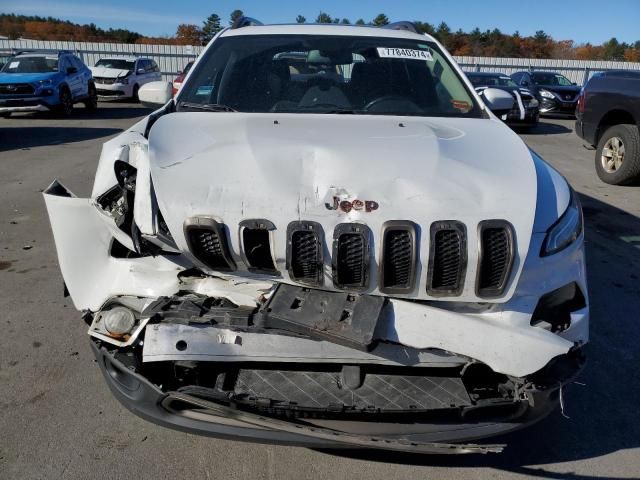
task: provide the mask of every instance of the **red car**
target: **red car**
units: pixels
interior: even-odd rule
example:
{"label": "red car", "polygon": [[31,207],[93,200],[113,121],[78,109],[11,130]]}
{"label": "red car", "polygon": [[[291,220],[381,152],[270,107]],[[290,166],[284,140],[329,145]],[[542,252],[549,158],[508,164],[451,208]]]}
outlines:
{"label": "red car", "polygon": [[194,61],[190,61],[184,68],[182,72],[177,76],[173,82],[173,95],[175,96],[179,90],[184,80],[184,79],[190,70],[193,65]]}

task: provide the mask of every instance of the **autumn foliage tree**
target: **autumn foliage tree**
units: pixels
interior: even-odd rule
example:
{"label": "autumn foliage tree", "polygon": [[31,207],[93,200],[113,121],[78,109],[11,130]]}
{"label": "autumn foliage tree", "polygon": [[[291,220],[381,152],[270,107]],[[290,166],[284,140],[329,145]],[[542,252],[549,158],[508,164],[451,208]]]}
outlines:
{"label": "autumn foliage tree", "polygon": [[[635,62],[640,62],[640,40],[633,43],[620,42],[617,38],[612,38],[599,46],[590,43],[578,44],[568,39],[555,40],[541,29],[530,36],[523,36],[518,32],[511,34],[504,33],[497,29],[483,31],[478,28],[466,32],[459,29],[455,32],[446,22],[432,23],[424,21],[414,21],[418,32],[434,35],[452,54],[462,56],[480,56],[534,58],[550,58],[592,60],[613,60]],[[150,37],[122,28],[105,30],[93,24],[81,25],[50,17],[15,15],[17,14],[0,14],[0,34],[12,38],[27,38],[39,40],[60,40],[106,42],[157,44],[183,44],[200,45],[208,42],[222,27],[221,17],[214,12],[206,18],[201,29],[195,25],[184,24],[179,26],[174,36],[160,37]],[[349,24],[350,20],[321,11],[315,19],[315,23],[332,23]],[[381,26],[388,24],[390,20],[385,13],[381,13],[368,22],[359,17],[355,25],[363,25],[367,24]],[[241,10],[233,10],[229,18],[230,23],[243,14]],[[307,19],[299,14],[295,20],[299,23],[305,23]]]}
{"label": "autumn foliage tree", "polygon": [[176,43],[179,45],[202,45],[202,40],[203,34],[201,29],[197,25],[189,24],[182,24],[178,26],[176,33]]}

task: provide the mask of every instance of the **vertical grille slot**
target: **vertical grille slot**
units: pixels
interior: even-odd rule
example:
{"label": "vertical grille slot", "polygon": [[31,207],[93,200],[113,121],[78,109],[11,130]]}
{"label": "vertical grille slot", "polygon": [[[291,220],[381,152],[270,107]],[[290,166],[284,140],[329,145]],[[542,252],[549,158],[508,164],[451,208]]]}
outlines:
{"label": "vertical grille slot", "polygon": [[333,251],[332,260],[333,282],[337,288],[359,290],[368,288],[368,280],[370,249],[370,232],[367,226],[354,223],[344,223],[336,226],[334,230]]}
{"label": "vertical grille slot", "polygon": [[253,219],[240,222],[240,240],[244,257],[249,271],[267,273],[272,274],[277,273],[273,258],[271,246],[271,231],[275,230],[275,226],[272,222],[262,219]]}
{"label": "vertical grille slot", "polygon": [[321,225],[316,222],[306,221],[290,223],[287,229],[288,246],[287,244],[287,269],[291,278],[297,282],[309,285],[318,286],[322,285],[323,281],[323,253],[324,235]]}
{"label": "vertical grille slot", "polygon": [[236,265],[229,251],[226,229],[224,225],[210,218],[202,217],[195,217],[186,221],[184,229],[189,249],[194,256],[201,262],[212,270],[221,271],[236,271]]}
{"label": "vertical grille slot", "polygon": [[379,290],[384,293],[408,293],[413,290],[415,281],[416,260],[418,256],[415,225],[411,222],[399,221],[386,222],[383,228],[382,249],[380,264]]}
{"label": "vertical grille slot", "polygon": [[513,228],[508,222],[499,220],[488,220],[481,223],[479,227],[480,251],[476,288],[478,296],[485,297],[492,297],[499,296],[504,292],[512,267],[515,250]]}
{"label": "vertical grille slot", "polygon": [[464,286],[464,274],[466,270],[467,256],[466,228],[462,223],[455,221],[445,221],[432,224],[430,234],[430,243],[429,266],[427,289],[428,294],[434,296],[455,296],[460,295]]}

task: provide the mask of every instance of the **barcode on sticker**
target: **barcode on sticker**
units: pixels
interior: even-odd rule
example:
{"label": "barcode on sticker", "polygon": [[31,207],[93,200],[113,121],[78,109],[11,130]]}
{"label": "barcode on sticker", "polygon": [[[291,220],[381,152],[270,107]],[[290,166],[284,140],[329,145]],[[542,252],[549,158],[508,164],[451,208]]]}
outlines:
{"label": "barcode on sticker", "polygon": [[425,50],[409,49],[402,48],[384,47],[378,47],[377,50],[380,58],[388,58],[407,59],[420,60],[433,61],[433,58],[430,52]]}

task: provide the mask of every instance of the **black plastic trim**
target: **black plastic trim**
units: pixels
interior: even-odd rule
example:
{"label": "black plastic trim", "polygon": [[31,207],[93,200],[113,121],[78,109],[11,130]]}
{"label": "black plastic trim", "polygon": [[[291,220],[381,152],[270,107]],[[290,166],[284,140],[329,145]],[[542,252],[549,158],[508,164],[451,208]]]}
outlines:
{"label": "black plastic trim", "polygon": [[[501,296],[506,288],[511,274],[515,257],[516,245],[515,230],[511,223],[505,220],[494,220],[481,221],[478,225],[478,261],[477,266],[475,287],[477,296],[483,298],[493,298]],[[482,271],[482,263],[484,255],[483,236],[483,231],[489,228],[495,228],[504,229],[507,235],[508,244],[508,262],[498,287],[494,287],[480,288],[480,282]]]}
{"label": "black plastic trim", "polygon": [[245,16],[241,16],[235,20],[231,28],[232,30],[249,26],[262,26],[263,23],[253,18]]}
{"label": "black plastic trim", "polygon": [[[431,224],[430,231],[429,265],[428,264],[427,285],[426,290],[428,295],[435,297],[458,296],[462,293],[464,286],[468,259],[467,240],[467,232],[466,227],[462,222],[454,220],[447,220],[445,221],[438,221]],[[444,230],[451,230],[457,232],[460,237],[461,247],[459,266],[457,276],[458,279],[457,284],[454,288],[432,288],[435,263],[435,238],[437,233]]]}
{"label": "black plastic trim", "polygon": [[[332,276],[334,287],[345,290],[362,291],[367,290],[369,283],[369,273],[371,258],[371,231],[367,225],[359,223],[342,223],[335,226],[333,234],[332,261]],[[339,273],[340,267],[338,263],[340,259],[339,251],[341,242],[341,237],[348,234],[359,235],[363,241],[363,246],[362,269],[361,273],[362,281],[358,283],[345,283],[341,281]]]}
{"label": "black plastic trim", "polygon": [[[318,222],[310,221],[293,221],[287,227],[287,234],[286,267],[289,274],[290,278],[298,283],[311,286],[322,286],[324,282],[324,276],[323,272],[324,262],[324,232],[322,226]],[[315,279],[311,280],[297,277],[294,272],[292,262],[292,238],[294,233],[299,231],[309,231],[314,233],[316,238],[317,266]]]}
{"label": "black plastic trim", "polygon": [[275,265],[275,261],[273,253],[272,242],[273,239],[270,233],[268,233],[269,237],[268,244],[269,252],[272,264],[272,268],[262,268],[254,266],[245,246],[245,240],[244,235],[246,230],[257,230],[269,232],[277,230],[273,222],[265,219],[248,219],[240,222],[238,231],[239,239],[239,243],[241,247],[241,256],[249,271],[256,273],[262,273],[272,275],[280,275]]}
{"label": "black plastic trim", "polygon": [[[184,233],[189,250],[202,264],[215,271],[228,272],[236,271],[237,267],[235,262],[232,257],[229,250],[229,238],[227,233],[227,229],[224,223],[220,223],[209,217],[193,217],[186,220],[184,224]],[[221,255],[227,266],[222,268],[218,266],[214,267],[207,264],[205,260],[201,259],[197,254],[197,250],[192,243],[190,233],[194,229],[209,230],[215,233],[219,238],[221,246]]]}
{"label": "black plastic trim", "polygon": [[416,26],[414,22],[408,21],[396,21],[398,22],[393,22],[383,26],[382,28],[396,30],[401,30],[408,31],[419,34]]}
{"label": "black plastic trim", "polygon": [[[381,241],[379,261],[379,271],[378,288],[381,293],[390,294],[407,294],[412,292],[415,287],[416,268],[419,257],[419,242],[416,224],[410,221],[400,220],[392,220],[384,223],[382,227]],[[400,231],[407,232],[410,237],[412,246],[411,249],[411,270],[409,276],[409,283],[406,287],[390,286],[386,286],[384,280],[385,276],[386,258],[385,254],[387,238],[387,234],[392,231]]]}

